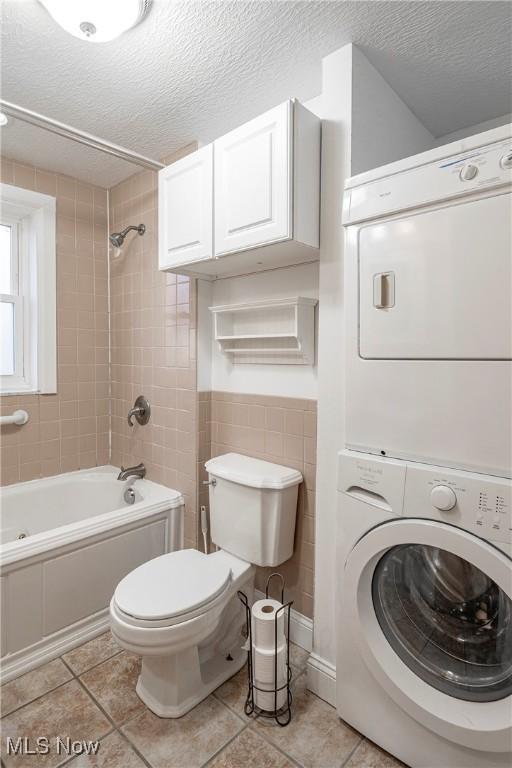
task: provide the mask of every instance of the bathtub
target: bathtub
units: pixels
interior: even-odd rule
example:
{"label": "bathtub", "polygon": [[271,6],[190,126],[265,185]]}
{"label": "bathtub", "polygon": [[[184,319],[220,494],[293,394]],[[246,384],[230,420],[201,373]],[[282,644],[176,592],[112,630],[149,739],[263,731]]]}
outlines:
{"label": "bathtub", "polygon": [[[123,482],[117,480],[118,469],[107,466],[17,484],[0,489],[1,528],[0,539],[0,601],[1,605],[0,646],[2,683],[24,673],[99,634],[108,628],[108,606],[116,584],[133,568],[156,556],[182,547],[183,525],[183,498],[179,492],[149,481],[132,478]],[[135,493],[134,503],[128,504],[124,499],[124,492],[131,487]]]}

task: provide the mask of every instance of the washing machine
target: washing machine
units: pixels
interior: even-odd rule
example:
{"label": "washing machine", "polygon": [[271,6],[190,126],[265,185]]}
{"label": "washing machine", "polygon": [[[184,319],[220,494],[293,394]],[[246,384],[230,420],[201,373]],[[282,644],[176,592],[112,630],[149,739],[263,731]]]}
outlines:
{"label": "washing machine", "polygon": [[509,768],[512,763],[512,558],[511,480],[415,462],[396,460],[346,450],[339,454],[338,481],[339,512],[337,574],[337,711],[343,720],[413,768]]}
{"label": "washing machine", "polygon": [[343,222],[346,227],[345,279],[346,355],[346,447],[355,450],[507,477],[511,477],[512,367],[512,128],[510,124],[353,177],[347,182],[343,206]]}

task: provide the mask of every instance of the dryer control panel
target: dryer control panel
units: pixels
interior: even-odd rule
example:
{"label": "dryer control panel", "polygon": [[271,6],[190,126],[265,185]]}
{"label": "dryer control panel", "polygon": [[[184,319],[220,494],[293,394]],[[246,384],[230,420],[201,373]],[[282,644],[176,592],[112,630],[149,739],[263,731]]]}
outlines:
{"label": "dryer control panel", "polygon": [[380,217],[387,214],[420,206],[508,184],[512,182],[512,139],[508,138],[492,144],[478,147],[398,172],[350,187],[345,190],[343,204],[343,224],[346,225]]}
{"label": "dryer control panel", "polygon": [[512,481],[487,475],[448,469],[432,466],[407,463],[404,505],[404,516],[442,520],[472,532],[485,539],[497,543],[512,543]]}

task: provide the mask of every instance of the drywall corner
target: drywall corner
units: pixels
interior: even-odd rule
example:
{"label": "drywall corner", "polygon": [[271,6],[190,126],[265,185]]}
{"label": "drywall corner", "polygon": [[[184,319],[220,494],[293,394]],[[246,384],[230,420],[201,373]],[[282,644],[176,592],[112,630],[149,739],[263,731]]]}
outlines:
{"label": "drywall corner", "polygon": [[407,157],[432,148],[436,140],[356,46],[352,46],[352,118],[351,171],[352,175]]}

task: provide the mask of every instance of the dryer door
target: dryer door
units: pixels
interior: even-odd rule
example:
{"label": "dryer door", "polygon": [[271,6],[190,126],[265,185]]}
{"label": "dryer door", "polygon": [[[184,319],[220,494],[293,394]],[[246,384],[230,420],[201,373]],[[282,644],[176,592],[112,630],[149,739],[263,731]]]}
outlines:
{"label": "dryer door", "polygon": [[512,318],[510,286],[512,278],[511,194],[502,194],[414,213],[362,226],[359,232],[358,252],[359,262],[359,350],[361,357],[371,359],[416,359],[507,360],[512,358]]}
{"label": "dryer door", "polygon": [[512,736],[512,561],[493,546],[461,529],[431,521],[408,519],[385,523],[373,529],[356,544],[346,563],[344,586],[346,607],[352,619],[351,625],[368,667],[387,692],[404,710],[445,738],[475,749],[497,752],[510,750]]}

